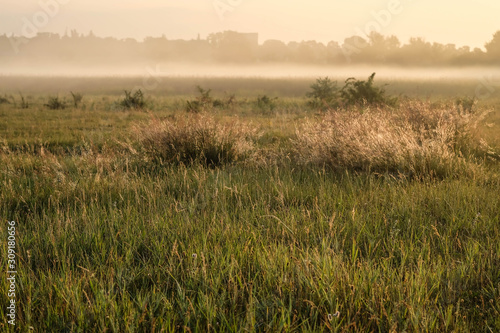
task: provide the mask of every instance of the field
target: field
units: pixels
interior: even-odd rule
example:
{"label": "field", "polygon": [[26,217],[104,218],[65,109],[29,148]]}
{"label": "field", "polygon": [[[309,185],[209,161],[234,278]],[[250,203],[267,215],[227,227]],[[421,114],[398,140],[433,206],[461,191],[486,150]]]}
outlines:
{"label": "field", "polygon": [[[164,78],[145,90],[143,78],[52,78],[1,77],[0,86],[0,152],[0,212],[2,235],[0,265],[7,268],[7,221],[16,221],[16,327],[17,331],[53,332],[234,332],[329,331],[348,332],[500,332],[500,99],[499,91],[471,105],[477,81],[385,81],[388,95],[400,97],[393,106],[362,105],[323,110],[311,106],[305,95],[314,79]],[[142,85],[146,106],[136,109],[123,107],[124,91]],[[9,330],[7,312],[9,280],[0,280],[0,332]],[[57,97],[67,105],[63,110],[46,107],[49,97]],[[84,95],[75,107],[70,91]]]}

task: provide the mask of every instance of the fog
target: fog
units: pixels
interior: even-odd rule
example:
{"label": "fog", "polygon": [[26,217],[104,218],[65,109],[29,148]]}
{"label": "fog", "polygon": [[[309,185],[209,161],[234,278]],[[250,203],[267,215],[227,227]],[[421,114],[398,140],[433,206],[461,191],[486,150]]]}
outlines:
{"label": "fog", "polygon": [[314,78],[319,77],[346,78],[350,77],[363,78],[376,71],[376,78],[383,79],[408,80],[440,80],[444,79],[471,80],[491,79],[500,77],[500,68],[492,66],[456,67],[412,67],[371,65],[333,66],[300,65],[278,64],[244,65],[231,65],[213,64],[209,65],[181,63],[161,63],[153,64],[144,63],[140,64],[93,66],[68,66],[52,64],[45,64],[41,66],[33,64],[24,64],[16,67],[0,64],[0,76],[51,76],[74,77],[142,77],[146,78],[165,77],[223,77],[256,78]]}

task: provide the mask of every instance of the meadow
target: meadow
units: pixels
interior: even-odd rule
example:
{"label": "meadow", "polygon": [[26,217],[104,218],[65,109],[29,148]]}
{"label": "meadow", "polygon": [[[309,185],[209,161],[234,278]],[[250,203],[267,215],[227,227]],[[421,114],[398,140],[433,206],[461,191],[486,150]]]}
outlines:
{"label": "meadow", "polygon": [[[476,80],[376,81],[398,100],[390,105],[314,106],[306,95],[315,79],[162,78],[152,90],[144,89],[143,107],[124,107],[124,90],[143,85],[143,78],[91,78],[1,77],[0,88],[0,171],[1,267],[7,267],[7,221],[16,221],[17,276],[15,328],[8,324],[7,310],[9,282],[0,280],[0,331],[121,332],[493,332],[500,331],[500,98],[499,91],[480,101],[474,99]],[[47,105],[51,96],[65,103],[65,109],[52,109]],[[82,101],[75,106],[70,91],[83,94]]]}

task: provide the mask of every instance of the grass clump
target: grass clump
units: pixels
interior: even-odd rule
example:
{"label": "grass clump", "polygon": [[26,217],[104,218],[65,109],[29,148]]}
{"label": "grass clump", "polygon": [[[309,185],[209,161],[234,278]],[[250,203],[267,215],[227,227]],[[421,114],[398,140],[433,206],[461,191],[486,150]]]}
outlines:
{"label": "grass clump", "polygon": [[154,118],[148,125],[136,128],[143,150],[149,158],[158,163],[177,163],[188,164],[199,163],[209,166],[218,166],[234,162],[244,157],[252,148],[251,136],[253,132],[249,127],[237,124],[220,124],[213,117],[206,114],[195,114],[167,120],[162,120]]}
{"label": "grass clump", "polygon": [[124,90],[125,96],[125,97],[119,104],[122,108],[127,109],[143,109],[146,107],[146,103],[144,99],[144,95],[140,88],[133,95],[131,91]]}
{"label": "grass clump", "polygon": [[293,143],[299,160],[308,163],[328,165],[336,169],[345,169],[384,172],[396,172],[408,175],[438,175],[442,177],[456,173],[464,166],[471,166],[466,156],[471,157],[471,151],[478,149],[473,133],[481,116],[465,115],[460,114],[452,107],[433,108],[429,103],[415,102],[407,102],[394,112],[385,106],[372,109],[354,109],[347,111],[333,110],[318,120],[309,120],[297,130],[297,136]]}

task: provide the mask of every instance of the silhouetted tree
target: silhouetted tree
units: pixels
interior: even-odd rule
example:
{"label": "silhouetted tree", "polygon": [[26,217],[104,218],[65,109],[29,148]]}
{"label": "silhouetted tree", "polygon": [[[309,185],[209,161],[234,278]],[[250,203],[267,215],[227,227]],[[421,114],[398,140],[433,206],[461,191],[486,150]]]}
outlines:
{"label": "silhouetted tree", "polygon": [[268,61],[283,61],[287,60],[290,56],[290,51],[284,42],[277,40],[266,40],[260,48],[259,57],[261,60]]}
{"label": "silhouetted tree", "polygon": [[493,35],[493,39],[489,42],[485,44],[485,47],[487,51],[487,55],[489,59],[493,60],[495,62],[500,62],[500,31],[498,31]]}

